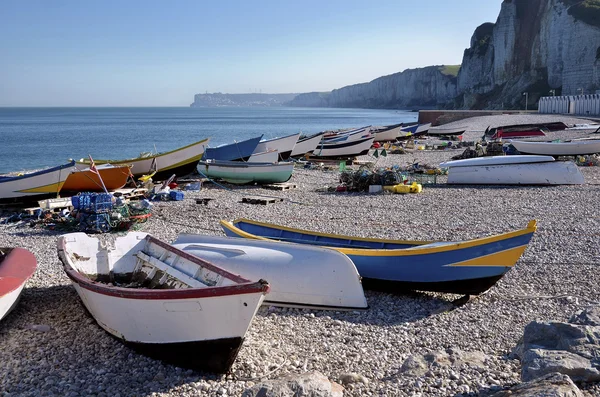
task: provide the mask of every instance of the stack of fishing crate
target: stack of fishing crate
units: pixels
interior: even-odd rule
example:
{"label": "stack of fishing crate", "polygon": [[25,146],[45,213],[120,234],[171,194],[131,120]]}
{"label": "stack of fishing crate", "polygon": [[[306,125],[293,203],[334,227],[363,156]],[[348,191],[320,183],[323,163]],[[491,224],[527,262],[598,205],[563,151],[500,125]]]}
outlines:
{"label": "stack of fishing crate", "polygon": [[91,233],[105,233],[111,230],[110,214],[113,209],[113,195],[106,193],[90,193],[86,192],[72,197],[72,202],[74,209],[78,211],[76,218],[79,222],[80,230]]}

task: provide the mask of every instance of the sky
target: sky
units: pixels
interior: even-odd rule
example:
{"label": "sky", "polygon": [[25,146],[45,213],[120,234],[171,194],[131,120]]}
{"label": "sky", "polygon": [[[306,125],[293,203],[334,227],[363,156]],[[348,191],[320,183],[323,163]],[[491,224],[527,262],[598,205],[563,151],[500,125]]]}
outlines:
{"label": "sky", "polygon": [[196,93],[297,93],[329,90],[368,81],[407,69],[432,65],[459,64],[475,28],[485,22],[496,22],[502,0],[301,0],[171,0],[104,0],[100,1],[62,0],[0,0],[0,106],[188,106]]}

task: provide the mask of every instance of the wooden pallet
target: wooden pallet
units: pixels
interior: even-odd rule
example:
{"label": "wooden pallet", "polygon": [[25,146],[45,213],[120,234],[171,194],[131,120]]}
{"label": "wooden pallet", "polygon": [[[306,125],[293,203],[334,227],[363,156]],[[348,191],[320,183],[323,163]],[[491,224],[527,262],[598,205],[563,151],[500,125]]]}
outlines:
{"label": "wooden pallet", "polygon": [[294,189],[297,188],[297,185],[292,183],[274,183],[276,184],[271,184],[263,185],[263,187],[267,189],[283,191],[284,190]]}
{"label": "wooden pallet", "polygon": [[251,197],[246,197],[242,198],[242,203],[257,204],[259,204],[266,205],[270,203],[274,203],[283,201],[283,198],[278,198],[268,197],[270,198],[264,197],[260,197],[255,196]]}

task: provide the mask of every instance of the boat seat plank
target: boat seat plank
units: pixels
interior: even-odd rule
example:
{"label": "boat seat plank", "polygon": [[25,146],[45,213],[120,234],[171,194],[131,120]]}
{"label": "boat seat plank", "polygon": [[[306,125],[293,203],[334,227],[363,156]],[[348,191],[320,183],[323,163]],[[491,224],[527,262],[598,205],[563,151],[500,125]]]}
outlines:
{"label": "boat seat plank", "polygon": [[162,271],[177,279],[182,282],[194,288],[198,288],[207,287],[207,285],[194,278],[189,276],[178,270],[162,262],[158,259],[148,255],[141,251],[139,251],[135,256],[142,261],[149,264]]}

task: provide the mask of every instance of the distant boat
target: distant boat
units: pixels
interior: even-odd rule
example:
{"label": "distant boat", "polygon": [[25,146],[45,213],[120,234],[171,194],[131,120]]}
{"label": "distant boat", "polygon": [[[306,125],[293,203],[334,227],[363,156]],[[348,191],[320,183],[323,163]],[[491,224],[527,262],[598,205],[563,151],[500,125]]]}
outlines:
{"label": "distant boat", "polygon": [[402,128],[402,123],[398,124],[390,125],[378,128],[372,130],[374,137],[374,142],[383,142],[396,141],[400,132]]}
{"label": "distant boat", "polygon": [[[160,153],[149,153],[141,155],[140,157],[122,160],[110,160],[94,159],[94,164],[99,165],[108,163],[114,165],[131,165],[131,173],[136,177],[153,174],[152,179],[156,181],[168,180],[174,174],[178,177],[187,175],[195,171],[198,162],[203,155],[210,139],[205,139],[194,143],[171,151]],[[90,159],[80,159],[77,163],[90,167]]]}
{"label": "distant boat", "polygon": [[448,168],[447,184],[520,185],[559,185],[584,184],[584,178],[576,164],[569,161],[557,161],[551,156],[525,155],[512,155],[508,156],[494,156],[450,161],[439,164],[441,168]]}
{"label": "distant boat", "polygon": [[462,126],[460,127],[447,128],[437,127],[429,128],[427,135],[432,136],[456,136],[461,135],[466,132],[467,127]]}
{"label": "distant boat", "polygon": [[508,271],[513,267],[525,250],[536,229],[536,221],[530,221],[526,228],[506,233],[471,240],[443,242],[421,241],[389,240],[356,237],[315,232],[245,219],[239,219],[232,222],[220,221],[227,236],[259,240],[275,240],[327,247],[345,254],[352,260],[363,279],[364,288],[381,289],[399,292],[414,290],[463,294],[479,294],[490,288]]}
{"label": "distant boat", "polygon": [[110,191],[122,188],[126,184],[130,174],[131,165],[125,165],[115,166],[111,164],[101,164],[96,167],[102,181],[100,181],[98,174],[91,171],[89,167],[81,164],[76,164],[77,170],[72,171],[67,178],[61,189],[61,193],[96,192],[103,191],[103,185]]}
{"label": "distant boat", "polygon": [[502,127],[490,128],[486,129],[484,135],[491,138],[493,140],[500,139],[513,138],[530,137],[541,136],[545,136],[545,134],[541,127],[535,126],[525,125],[527,126],[516,126]]}
{"label": "distant boat", "polygon": [[35,272],[37,265],[36,257],[28,250],[21,248],[0,248],[0,320],[6,317],[11,310],[16,306],[20,297],[25,284]]}
{"label": "distant boat", "polygon": [[257,153],[264,152],[270,150],[277,150],[279,154],[279,160],[283,161],[288,160],[298,139],[301,133],[297,133],[291,135],[265,140],[261,140],[256,147],[253,153]]}
{"label": "distant boat", "polygon": [[204,155],[203,160],[237,161],[247,161],[253,153],[262,138],[262,134],[260,136],[248,139],[240,142],[234,141],[233,143],[225,144],[212,148],[207,148]]}
{"label": "distant boat", "polygon": [[366,126],[364,127],[336,132],[324,133],[321,140],[322,143],[343,142],[341,141],[348,142],[355,141],[364,139],[372,136],[371,130],[371,126]]}
{"label": "distant boat", "polygon": [[84,305],[99,325],[112,336],[139,352],[181,367],[220,373],[227,372],[231,367],[242,345],[246,333],[269,288],[266,280],[251,281],[171,246],[147,234],[134,232],[115,239],[113,249],[102,243],[98,239],[82,233],[72,233],[61,236],[57,243],[58,254],[66,274],[71,280]]}
{"label": "distant boat", "polygon": [[199,169],[200,173],[210,178],[223,180],[230,183],[237,184],[257,183],[262,184],[282,183],[290,180],[294,167],[294,162],[262,163],[230,161],[206,160],[199,163]]}
{"label": "distant boat", "polygon": [[354,141],[354,140],[346,142],[344,140],[338,141],[333,140],[323,141],[319,144],[310,157],[323,158],[349,158],[367,154],[373,143],[375,137],[371,136],[369,137]]}
{"label": "distant boat", "polygon": [[320,132],[309,136],[304,137],[300,137],[296,143],[292,151],[291,157],[295,158],[300,157],[312,152],[317,146],[321,140],[324,133]]}
{"label": "distant boat", "polygon": [[279,306],[319,309],[344,310],[366,309],[367,305],[358,272],[352,261],[348,257],[333,250],[303,245],[277,242],[239,239],[227,237],[190,234],[179,234],[173,246],[217,265],[233,273],[241,274],[250,279],[264,279],[269,281],[271,289],[263,304]]}
{"label": "distant boat", "polygon": [[427,134],[431,126],[431,123],[421,124],[416,123],[402,128],[397,139],[400,140],[405,140],[409,138],[414,138],[422,136]]}
{"label": "distant boat", "polygon": [[573,156],[600,153],[600,140],[575,140],[559,142],[549,142],[521,141],[512,140],[507,141],[514,146],[521,154],[527,154],[557,156]]}
{"label": "distant boat", "polygon": [[75,161],[71,161],[70,163],[42,170],[15,176],[0,176],[0,202],[7,202],[22,203],[57,196],[70,173],[75,170]]}

